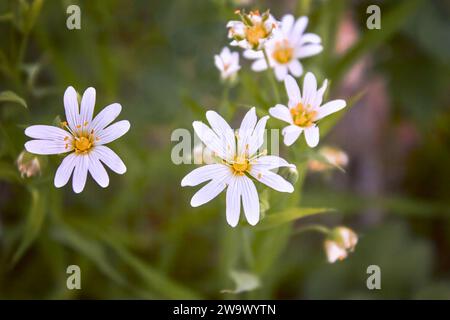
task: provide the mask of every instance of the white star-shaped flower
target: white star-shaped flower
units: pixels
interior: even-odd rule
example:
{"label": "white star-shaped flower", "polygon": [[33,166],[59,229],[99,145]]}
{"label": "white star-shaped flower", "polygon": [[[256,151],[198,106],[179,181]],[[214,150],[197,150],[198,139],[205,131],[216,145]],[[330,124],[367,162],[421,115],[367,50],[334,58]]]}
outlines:
{"label": "white star-shaped flower", "polygon": [[295,167],[279,157],[258,152],[264,141],[264,134],[266,123],[269,117],[266,116],[257,121],[256,111],[253,107],[247,113],[242,121],[240,129],[235,133],[224,119],[214,111],[207,111],[206,116],[211,128],[198,120],[193,123],[194,130],[205,145],[221,160],[217,163],[206,165],[198,168],[186,175],[181,182],[181,186],[195,186],[208,181],[191,199],[191,206],[196,207],[208,202],[214,198],[227,188],[226,195],[226,218],[229,225],[235,227],[239,222],[241,202],[242,201],[244,214],[249,224],[256,225],[260,218],[260,207],[258,194],[253,180],[258,181],[280,192],[293,192],[294,188],[289,182],[271,170],[281,167]]}
{"label": "white star-shaped flower", "polygon": [[239,64],[239,54],[236,52],[231,52],[228,47],[224,47],[219,55],[215,55],[214,60],[215,58],[215,64],[221,73],[221,78],[224,80],[229,80],[227,79],[233,80],[241,67]]}
{"label": "white star-shaped flower", "polygon": [[317,90],[317,84],[315,76],[309,71],[304,78],[302,95],[297,83],[293,77],[288,75],[285,80],[285,85],[287,93],[289,99],[288,103],[288,107],[279,104],[269,109],[269,113],[274,117],[290,124],[282,130],[285,145],[290,146],[296,141],[302,132],[304,132],[306,141],[309,147],[313,147],[317,146],[320,138],[319,129],[317,122],[323,118],[331,114],[340,110],[346,106],[346,101],[339,99],[330,101],[321,106],[323,95],[327,86],[327,80],[325,80],[321,88]]}
{"label": "white star-shaped flower", "polygon": [[[281,26],[274,33],[274,37],[266,43],[265,47],[270,65],[270,67],[274,69],[276,77],[278,81],[283,81],[289,73],[296,77],[300,77],[303,72],[303,68],[299,60],[308,57],[318,54],[323,50],[321,43],[321,38],[317,35],[313,33],[305,33],[308,22],[308,17],[301,17],[295,21],[293,15],[285,15],[281,21]],[[268,68],[264,55],[262,51],[246,50],[244,53],[244,57],[255,60],[252,65],[252,70],[257,72],[265,70]]]}
{"label": "white star-shaped flower", "polygon": [[63,160],[56,172],[54,179],[54,185],[58,188],[67,184],[73,172],[73,192],[80,193],[84,188],[88,172],[101,187],[107,187],[109,183],[109,178],[103,164],[118,174],[126,173],[126,167],[117,154],[105,145],[117,139],[126,133],[130,127],[129,121],[123,120],[110,125],[121,112],[121,105],[117,103],[105,107],[93,120],[96,92],[94,88],[89,88],[85,91],[81,100],[81,108],[79,109],[77,94],[73,87],[67,87],[64,96],[64,105],[67,122],[62,123],[62,128],[44,125],[34,125],[26,128],[25,133],[28,137],[35,139],[25,143],[26,150],[31,153],[45,155],[70,153]]}
{"label": "white star-shaped flower", "polygon": [[241,21],[234,20],[227,22],[228,34],[229,38],[233,39],[230,45],[234,46],[238,46],[246,49],[261,50],[266,42],[268,40],[272,37],[274,29],[278,27],[278,23],[268,11],[261,14],[257,11],[253,11],[247,14],[244,12],[237,11],[241,18]]}

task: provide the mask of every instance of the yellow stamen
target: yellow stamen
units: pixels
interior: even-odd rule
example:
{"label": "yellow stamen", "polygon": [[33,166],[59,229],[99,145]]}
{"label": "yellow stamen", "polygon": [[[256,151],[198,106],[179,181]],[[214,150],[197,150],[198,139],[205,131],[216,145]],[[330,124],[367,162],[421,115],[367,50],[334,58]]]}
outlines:
{"label": "yellow stamen", "polygon": [[259,45],[259,40],[262,39],[266,38],[268,35],[268,33],[263,23],[259,23],[252,26],[248,26],[246,29],[246,38],[249,43],[253,46],[255,46]]}
{"label": "yellow stamen", "polygon": [[317,116],[317,111],[313,110],[309,104],[305,107],[302,103],[298,103],[294,108],[290,109],[290,112],[292,116],[294,122],[297,126],[304,127],[309,127],[313,125],[315,120]]}
{"label": "yellow stamen", "polygon": [[285,64],[291,61],[293,57],[293,48],[289,46],[289,42],[286,40],[284,41],[275,43],[275,48],[272,54],[273,59],[279,63],[281,64]]}
{"label": "yellow stamen", "polygon": [[245,174],[245,172],[249,170],[250,169],[250,165],[249,161],[245,158],[240,157],[236,157],[233,163],[232,164],[232,168],[233,172],[235,175],[239,175],[241,176]]}
{"label": "yellow stamen", "polygon": [[75,152],[78,153],[86,153],[92,147],[92,143],[90,138],[89,137],[87,138],[83,136],[84,137],[79,137],[79,138],[75,140],[74,144]]}

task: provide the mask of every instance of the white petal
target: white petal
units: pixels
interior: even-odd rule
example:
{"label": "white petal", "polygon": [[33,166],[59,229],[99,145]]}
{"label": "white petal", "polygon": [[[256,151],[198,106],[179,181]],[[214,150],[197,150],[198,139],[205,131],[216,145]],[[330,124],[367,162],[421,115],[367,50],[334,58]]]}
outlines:
{"label": "white petal", "polygon": [[252,166],[257,166],[260,170],[266,169],[264,170],[269,170],[281,167],[290,167],[295,168],[295,165],[291,164],[290,165],[287,161],[280,157],[272,155],[268,155],[270,156],[264,156],[257,158],[253,163],[252,161]]}
{"label": "white petal", "polygon": [[97,136],[99,139],[97,143],[96,141],[96,144],[101,145],[109,143],[119,138],[129,131],[130,127],[130,123],[126,120],[122,120],[107,127],[107,128],[100,131]]}
{"label": "white petal", "polygon": [[302,101],[304,105],[310,104],[312,103],[316,95],[317,85],[316,79],[314,75],[310,72],[308,72],[305,77],[304,79],[303,86],[303,97]]}
{"label": "white petal", "polygon": [[217,112],[213,111],[207,111],[206,114],[207,119],[210,125],[213,130],[219,137],[222,136],[226,139],[226,147],[227,153],[235,154],[235,149],[236,147],[234,131],[230,126]]}
{"label": "white petal", "polygon": [[73,190],[76,194],[82,192],[85,186],[87,178],[88,166],[88,156],[86,155],[80,155],[76,157],[75,162],[76,162],[72,182]]}
{"label": "white petal", "polygon": [[294,191],[292,184],[287,181],[279,175],[269,170],[262,169],[256,166],[255,166],[250,169],[250,174],[256,179],[260,182],[279,192],[286,192],[290,193]]}
{"label": "white petal", "polygon": [[107,126],[113,121],[115,120],[120,113],[122,108],[120,104],[116,103],[112,103],[114,104],[109,105],[106,107],[99,113],[97,115],[93,120],[91,125],[90,128],[97,132],[103,129]]}
{"label": "white petal", "polygon": [[74,153],[71,153],[63,159],[62,163],[59,166],[55,174],[54,180],[54,184],[56,188],[59,188],[67,184],[74,169],[77,162],[76,160],[78,156]]}
{"label": "white petal", "polygon": [[238,136],[237,151],[238,155],[243,155],[246,151],[246,147],[249,143],[251,136],[253,133],[257,120],[256,111],[255,107],[252,107],[246,114],[243,119],[241,123],[240,128],[238,132]]}
{"label": "white petal", "polygon": [[213,180],[207,184],[198,191],[196,192],[192,198],[190,203],[192,207],[197,207],[202,205],[208,202],[213,199],[221,193],[226,187],[226,182],[222,181]]}
{"label": "white petal", "polygon": [[318,113],[317,120],[319,120],[325,117],[326,116],[338,111],[342,109],[346,106],[346,102],[344,100],[338,99],[337,100],[333,100],[328,102],[322,106],[318,109]]}
{"label": "white petal", "polygon": [[291,74],[296,77],[300,77],[301,76],[303,72],[303,68],[301,64],[298,60],[294,59],[289,63],[288,67]]}
{"label": "white petal", "polygon": [[228,166],[221,164],[209,164],[211,165],[206,165],[195,169],[188,174],[183,178],[181,182],[181,186],[195,186],[209,180],[218,178],[220,179],[227,174],[231,174],[231,170]]}
{"label": "white petal", "polygon": [[291,123],[293,122],[292,117],[289,110],[286,106],[279,104],[276,105],[276,106],[269,109],[269,114],[273,117],[286,122]]}
{"label": "white petal", "polygon": [[249,141],[248,140],[249,146],[249,155],[252,155],[256,153],[259,148],[263,145],[264,141],[264,137],[266,124],[268,119],[269,119],[269,116],[265,116],[260,119],[256,125],[253,133]]}
{"label": "white petal", "polygon": [[325,79],[322,86],[317,92],[315,97],[312,103],[312,106],[317,109],[318,108],[319,108],[321,104],[323,99],[323,95],[327,87],[328,81]]}
{"label": "white petal", "polygon": [[251,69],[256,72],[259,72],[267,69],[267,64],[265,60],[266,59],[259,59],[261,60],[257,60],[252,64]]}
{"label": "white petal", "polygon": [[243,207],[246,218],[249,224],[254,226],[259,222],[260,210],[259,199],[257,191],[255,186],[253,182],[246,175],[241,177],[237,178],[241,190]]}
{"label": "white petal", "polygon": [[298,19],[297,20],[294,26],[294,30],[292,32],[296,37],[300,37],[304,32],[306,28],[308,23],[308,18],[305,16],[303,16]]}
{"label": "white petal", "polygon": [[300,45],[308,43],[315,44],[320,44],[321,42],[321,38],[317,34],[311,33],[305,33],[301,38],[299,44]]}
{"label": "white petal", "polygon": [[307,143],[309,147],[315,147],[318,145],[320,136],[319,131],[319,127],[315,125],[311,126],[311,127],[304,129],[305,133],[305,138]]}
{"label": "white petal", "polygon": [[322,51],[323,49],[322,45],[318,44],[309,44],[311,45],[306,45],[302,46],[298,49],[296,51],[295,57],[299,59],[309,57],[315,55],[316,55]]}
{"label": "white petal", "polygon": [[285,85],[289,100],[295,102],[293,103],[297,103],[300,102],[301,98],[300,90],[298,85],[294,78],[292,76],[288,75],[285,79]]}
{"label": "white petal", "polygon": [[294,19],[293,15],[289,14],[285,15],[284,15],[281,20],[281,28],[282,32],[286,35],[289,35],[294,24]]}
{"label": "white petal", "polygon": [[237,185],[237,178],[232,176],[229,183],[226,194],[226,219],[228,223],[231,227],[236,227],[239,221],[240,213],[240,203],[241,195],[240,190]]}
{"label": "white petal", "polygon": [[117,173],[120,174],[124,174],[127,170],[125,165],[118,155],[112,150],[108,147],[100,145],[101,146],[95,146],[93,150],[90,152],[94,152],[98,158],[100,160],[112,170]]}
{"label": "white petal", "polygon": [[286,77],[288,73],[288,67],[285,65],[278,65],[274,67],[275,75],[278,81],[283,81]]}
{"label": "white petal", "polygon": [[248,59],[264,59],[264,55],[262,51],[246,50],[243,52],[243,56]]}
{"label": "white petal", "polygon": [[109,177],[104,167],[101,163],[98,158],[97,153],[93,152],[91,152],[88,156],[89,160],[88,169],[90,173],[93,178],[101,187],[106,188],[109,184]]}
{"label": "white petal", "polygon": [[66,131],[60,128],[54,126],[40,125],[34,125],[27,128],[26,127],[25,133],[28,137],[36,139],[51,140],[64,140],[65,137],[70,137],[70,134]]}
{"label": "white petal", "polygon": [[214,58],[215,65],[219,70],[223,71],[224,69],[223,62],[219,55],[215,55]]}
{"label": "white petal", "polygon": [[282,131],[282,133],[284,137],[284,142],[286,146],[290,146],[291,145],[297,140],[300,135],[303,129],[295,125],[291,125],[287,127],[285,127]]}
{"label": "white petal", "polygon": [[227,159],[227,154],[226,149],[227,143],[224,136],[218,137],[215,132],[202,122],[198,121],[193,121],[193,127],[196,134],[200,139],[210,150],[218,155],[223,159]]}
{"label": "white petal", "polygon": [[77,94],[74,88],[70,86],[66,89],[66,90],[64,94],[64,104],[66,116],[66,119],[71,129],[75,131],[78,124],[79,125],[80,124],[80,120],[78,102]]}
{"label": "white petal", "polygon": [[72,150],[73,148],[72,144],[66,144],[63,140],[59,141],[49,140],[32,140],[25,143],[25,148],[28,152],[36,154],[45,155],[57,154],[61,154]]}
{"label": "white petal", "polygon": [[80,118],[81,118],[80,124],[84,125],[86,123],[91,123],[93,116],[95,104],[96,96],[96,92],[94,88],[90,87],[90,88],[86,89],[83,95],[81,102]]}

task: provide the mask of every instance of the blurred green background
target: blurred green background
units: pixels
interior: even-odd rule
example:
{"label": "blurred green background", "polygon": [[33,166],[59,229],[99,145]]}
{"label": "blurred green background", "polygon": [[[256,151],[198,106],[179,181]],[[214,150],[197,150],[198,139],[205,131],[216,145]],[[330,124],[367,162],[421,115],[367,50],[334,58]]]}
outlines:
{"label": "blurred green background", "polygon": [[[146,298],[240,298],[291,299],[338,298],[389,299],[450,298],[450,2],[434,0],[347,1],[339,0],[228,1],[224,0],[200,1],[175,0],[153,1],[32,1],[2,0],[0,6],[0,92],[14,91],[23,101],[5,94],[0,100],[0,298],[67,299]],[[195,166],[172,164],[170,134],[174,128],[190,128],[193,120],[204,120],[204,112],[222,104],[223,87],[212,59],[227,43],[225,23],[234,17],[234,9],[242,7],[268,9],[278,18],[287,13],[310,16],[308,31],[321,35],[325,50],[321,54],[303,61],[304,69],[331,80],[331,96],[350,100],[355,97],[353,105],[333,119],[329,126],[340,120],[321,143],[337,146],[347,153],[350,160],[345,172],[337,170],[322,173],[301,171],[302,194],[297,188],[299,206],[337,208],[335,212],[312,216],[269,230],[250,229],[244,224],[233,230],[225,222],[224,196],[199,208],[190,208],[189,202],[194,190],[180,187],[181,178]],[[118,102],[124,107],[120,119],[129,119],[132,125],[130,132],[111,146],[127,164],[128,172],[121,177],[112,173],[110,186],[103,190],[89,178],[84,193],[75,196],[69,185],[61,189],[53,188],[53,174],[62,158],[58,156],[43,157],[42,175],[22,179],[15,163],[26,140],[22,130],[30,124],[53,124],[57,115],[64,117],[62,99],[65,88],[70,85],[82,92],[91,85],[97,89],[96,113],[107,104]],[[355,252],[343,261],[328,265],[323,248],[323,236],[315,233],[296,234],[294,229],[310,224],[347,225],[357,232],[360,238]],[[230,99],[238,108],[234,121],[239,120],[248,104],[266,110],[277,102],[259,89],[267,86],[267,76],[250,72],[249,62],[241,58],[242,70],[238,85],[231,90]],[[229,275],[232,270],[246,271],[259,279],[261,287],[246,293],[220,293],[224,289],[233,289],[235,285]],[[371,291],[366,288],[366,268],[373,264],[380,265],[382,274],[382,289]],[[74,263],[82,269],[82,290],[68,290],[66,268]],[[81,30],[68,30],[66,9],[72,3],[81,7]],[[368,30],[366,9],[372,3],[381,7],[381,30]],[[276,214],[277,206],[285,197],[276,195],[267,214]]]}

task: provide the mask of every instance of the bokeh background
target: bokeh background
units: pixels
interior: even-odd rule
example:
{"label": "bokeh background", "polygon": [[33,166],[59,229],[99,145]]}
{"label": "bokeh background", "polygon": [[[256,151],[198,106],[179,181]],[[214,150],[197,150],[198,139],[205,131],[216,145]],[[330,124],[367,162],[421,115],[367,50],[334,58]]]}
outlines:
{"label": "bokeh background", "polygon": [[[341,0],[225,1],[154,0],[150,1],[36,1],[2,0],[0,4],[0,92],[12,91],[24,100],[4,94],[0,102],[0,299],[210,298],[319,299],[392,299],[450,299],[450,6],[448,2],[436,0],[345,1]],[[181,179],[194,165],[175,166],[171,160],[171,133],[174,128],[191,128],[192,120],[204,119],[204,111],[221,105],[224,87],[213,64],[213,56],[227,43],[225,23],[234,17],[234,10],[241,7],[268,9],[278,18],[287,13],[310,16],[308,30],[321,35],[325,50],[321,54],[303,61],[304,68],[332,81],[330,96],[353,101],[321,143],[341,148],[348,154],[349,163],[345,170],[300,171],[299,206],[336,208],[334,212],[307,217],[273,230],[250,230],[245,224],[233,230],[225,223],[224,196],[199,208],[190,208],[189,201],[195,190],[180,187]],[[121,177],[112,173],[110,186],[103,190],[90,179],[83,194],[75,195],[69,185],[61,189],[54,189],[53,176],[61,156],[41,157],[42,173],[34,177],[22,178],[15,163],[26,140],[22,130],[30,124],[53,124],[57,115],[64,117],[62,99],[65,88],[71,84],[80,92],[91,85],[97,89],[96,112],[111,102],[120,102],[124,108],[119,118],[131,120],[131,131],[111,146],[127,164],[128,172]],[[327,263],[321,234],[312,232],[296,234],[296,228],[318,223],[329,226],[347,225],[359,234],[359,242],[354,253],[344,260],[333,264]],[[243,58],[239,84],[230,91],[230,101],[238,108],[234,119],[239,119],[248,104],[267,110],[274,102],[263,90],[270,91],[265,75],[252,73]],[[234,294],[220,291],[236,287],[229,273],[233,270],[244,270],[259,279],[260,287],[252,291]],[[366,268],[372,264],[380,265],[382,274],[382,289],[371,291],[366,288]],[[68,290],[66,268],[74,263],[82,269],[82,290]],[[72,3],[81,7],[81,30],[68,30],[66,9]],[[381,7],[381,30],[368,30],[366,9],[372,3]],[[277,214],[275,201],[267,214]]]}

